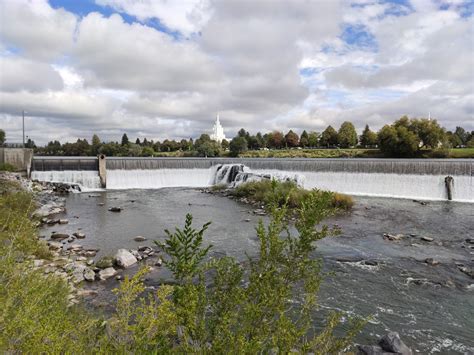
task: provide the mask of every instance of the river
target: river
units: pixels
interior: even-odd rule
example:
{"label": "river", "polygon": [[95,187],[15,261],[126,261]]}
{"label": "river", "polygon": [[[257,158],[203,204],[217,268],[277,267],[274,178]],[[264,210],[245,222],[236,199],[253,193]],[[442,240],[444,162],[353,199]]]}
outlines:
{"label": "river", "polygon": [[[425,205],[410,200],[355,196],[355,206],[351,212],[338,215],[325,221],[329,225],[339,225],[342,235],[320,241],[314,257],[322,257],[326,270],[330,272],[321,289],[320,300],[322,314],[330,309],[337,309],[349,314],[372,318],[355,341],[371,344],[388,331],[397,331],[409,346],[422,353],[463,353],[469,350],[474,351],[474,288],[472,278],[460,271],[458,263],[473,268],[474,247],[464,240],[474,237],[474,211],[472,204],[432,200]],[[165,240],[164,229],[183,225],[186,213],[192,213],[196,227],[212,220],[211,226],[205,235],[205,242],[213,244],[212,255],[229,255],[244,261],[247,255],[255,255],[258,244],[254,228],[261,217],[254,214],[252,207],[221,196],[203,193],[198,188],[164,188],[153,190],[121,190],[71,194],[67,197],[65,218],[69,218],[69,224],[43,227],[41,231],[47,238],[52,231],[72,233],[81,229],[87,237],[79,241],[83,246],[101,249],[97,256],[113,255],[118,248],[135,248],[139,245],[153,245],[152,240]],[[99,291],[99,296],[88,300],[92,305],[99,306],[112,302],[110,290],[118,282],[112,279],[87,286]],[[164,268],[155,268],[146,280],[149,287],[156,287],[171,276]],[[407,235],[400,241],[390,241],[382,237],[384,233]],[[119,213],[108,212],[108,207],[120,206],[124,209]],[[132,239],[138,235],[146,237],[147,242],[137,243]],[[427,258],[432,258],[441,263],[435,266],[423,262]],[[422,240],[423,235],[433,238],[432,242]],[[133,273],[136,267],[126,271]]]}

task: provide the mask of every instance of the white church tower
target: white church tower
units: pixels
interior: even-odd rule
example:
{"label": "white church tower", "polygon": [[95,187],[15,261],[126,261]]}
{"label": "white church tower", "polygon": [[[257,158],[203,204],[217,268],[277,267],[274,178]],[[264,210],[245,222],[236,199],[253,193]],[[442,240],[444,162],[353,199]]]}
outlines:
{"label": "white church tower", "polygon": [[222,125],[220,124],[219,115],[218,113],[216,116],[216,118],[210,138],[220,143],[225,139],[226,139]]}

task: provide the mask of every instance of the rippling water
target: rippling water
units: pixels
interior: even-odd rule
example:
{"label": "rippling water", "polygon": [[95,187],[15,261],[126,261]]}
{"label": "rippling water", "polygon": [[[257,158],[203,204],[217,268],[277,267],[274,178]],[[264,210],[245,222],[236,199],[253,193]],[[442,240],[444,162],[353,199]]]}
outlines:
{"label": "rippling water", "polygon": [[[332,271],[321,288],[320,301],[322,310],[338,309],[349,315],[372,316],[371,320],[357,340],[363,343],[374,343],[378,337],[389,330],[398,331],[409,346],[422,353],[461,353],[474,348],[474,297],[473,280],[457,269],[456,262],[473,267],[474,251],[463,240],[474,237],[474,212],[471,204],[440,202],[431,202],[425,206],[409,200],[357,197],[353,212],[333,217],[325,222],[331,225],[336,224],[342,229],[342,235],[321,241],[315,256],[323,258],[326,271]],[[152,239],[164,240],[164,228],[172,229],[183,224],[186,213],[192,213],[197,226],[209,221],[213,221],[204,239],[214,245],[213,252],[219,255],[231,255],[243,260],[256,252],[258,244],[254,229],[259,218],[252,213],[252,208],[223,197],[206,194],[194,189],[170,188],[157,190],[131,190],[73,194],[67,198],[67,216],[69,224],[43,228],[43,234],[48,235],[53,230],[72,233],[80,228],[88,237],[78,242],[85,246],[101,248],[99,255],[113,254],[118,248],[134,248],[138,245],[132,238],[139,235],[149,238],[144,244],[152,245]],[[149,284],[158,284],[160,280],[169,278],[165,270],[157,269],[150,275]],[[399,242],[385,241],[383,233],[414,235]],[[97,283],[93,286],[107,293],[114,280],[107,283]],[[422,261],[430,257],[440,261],[439,266],[429,266]],[[122,213],[113,213],[106,210],[112,206],[123,206]],[[419,236],[432,236],[433,242],[423,242]],[[372,265],[366,265],[363,260],[370,260]]]}

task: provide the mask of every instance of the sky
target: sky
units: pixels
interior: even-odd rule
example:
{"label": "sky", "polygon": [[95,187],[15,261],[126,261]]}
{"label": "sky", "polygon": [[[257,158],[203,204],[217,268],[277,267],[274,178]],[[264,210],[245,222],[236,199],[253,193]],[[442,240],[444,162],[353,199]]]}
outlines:
{"label": "sky", "polygon": [[374,131],[402,116],[435,118],[450,131],[459,126],[474,131],[474,0],[219,0],[0,0],[0,128],[6,130],[7,142],[22,142],[21,112],[25,110],[26,135],[40,145],[56,139],[62,142],[91,137],[95,132],[103,141],[118,140],[124,132],[132,139],[194,138],[210,132],[217,112],[228,137],[233,137],[242,126],[252,133],[276,130],[321,131],[329,125],[338,128],[343,121],[352,121],[359,133],[367,123]]}

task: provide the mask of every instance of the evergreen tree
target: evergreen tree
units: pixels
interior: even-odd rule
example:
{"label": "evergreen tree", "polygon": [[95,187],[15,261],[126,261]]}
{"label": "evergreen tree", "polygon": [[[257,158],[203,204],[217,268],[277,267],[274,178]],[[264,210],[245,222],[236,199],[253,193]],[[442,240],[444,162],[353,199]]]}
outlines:
{"label": "evergreen tree", "polygon": [[369,125],[366,125],[364,130],[361,136],[360,137],[360,143],[363,147],[367,148],[370,147],[374,147],[377,143],[377,135],[376,133],[371,131],[369,127]]}
{"label": "evergreen tree", "polygon": [[303,148],[307,147],[309,144],[309,138],[308,134],[306,130],[304,130],[301,135],[300,138],[300,146]]}
{"label": "evergreen tree", "polygon": [[122,137],[121,144],[123,146],[125,146],[129,144],[129,140],[127,135],[125,132]]}

